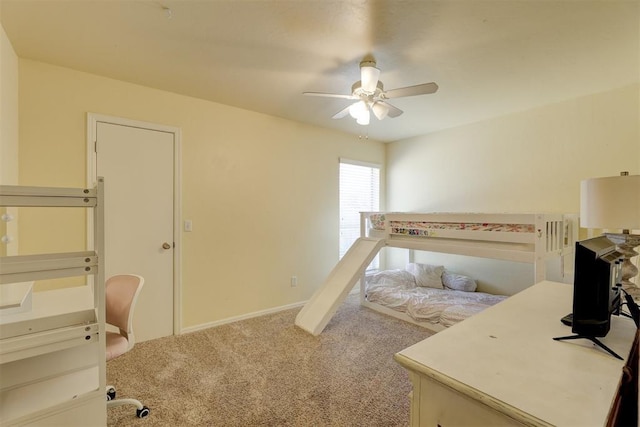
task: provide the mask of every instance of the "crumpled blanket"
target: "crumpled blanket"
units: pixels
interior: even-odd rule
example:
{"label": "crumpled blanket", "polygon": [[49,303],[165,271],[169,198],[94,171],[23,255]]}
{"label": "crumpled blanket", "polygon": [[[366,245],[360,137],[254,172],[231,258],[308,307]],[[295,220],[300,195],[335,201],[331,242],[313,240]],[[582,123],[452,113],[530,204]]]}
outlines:
{"label": "crumpled blanket", "polygon": [[479,292],[469,292],[445,289],[439,289],[423,287],[411,287],[406,284],[396,285],[388,282],[369,284],[366,291],[367,300],[407,314],[415,320],[420,321],[426,321],[447,327],[459,322],[483,310],[504,300],[508,296],[495,295]]}

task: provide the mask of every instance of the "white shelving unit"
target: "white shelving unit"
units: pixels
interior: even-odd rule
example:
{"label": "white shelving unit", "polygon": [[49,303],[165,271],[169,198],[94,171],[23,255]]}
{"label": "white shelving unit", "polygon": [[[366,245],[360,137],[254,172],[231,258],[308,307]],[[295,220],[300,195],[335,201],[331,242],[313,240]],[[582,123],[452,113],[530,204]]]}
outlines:
{"label": "white shelving unit", "polygon": [[[89,208],[93,210],[94,237],[93,250],[80,252],[0,257],[0,287],[4,301],[0,306],[0,426],[36,425],[95,426],[106,426],[106,394],[104,270],[104,212],[103,179],[99,178],[96,187],[91,189],[10,186],[0,186],[0,207],[70,207]],[[37,280],[94,275],[93,284],[33,293],[31,283]]]}

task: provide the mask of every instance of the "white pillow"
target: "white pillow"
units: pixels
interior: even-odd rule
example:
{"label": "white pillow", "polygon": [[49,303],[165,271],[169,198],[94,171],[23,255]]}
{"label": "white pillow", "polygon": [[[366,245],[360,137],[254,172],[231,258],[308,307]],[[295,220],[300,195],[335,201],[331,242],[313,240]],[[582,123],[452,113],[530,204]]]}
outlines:
{"label": "white pillow", "polygon": [[469,292],[473,292],[477,289],[477,284],[474,279],[460,274],[444,271],[442,275],[442,282],[445,287],[449,289]]}
{"label": "white pillow", "polygon": [[368,285],[380,285],[394,287],[401,287],[405,289],[411,289],[416,287],[416,282],[414,276],[410,273],[404,270],[398,270],[384,270],[367,277],[366,281]]}
{"label": "white pillow", "polygon": [[409,263],[404,269],[413,274],[415,278],[417,286],[424,287],[443,289],[443,285],[441,277],[444,270],[444,266],[439,266],[415,263]]}

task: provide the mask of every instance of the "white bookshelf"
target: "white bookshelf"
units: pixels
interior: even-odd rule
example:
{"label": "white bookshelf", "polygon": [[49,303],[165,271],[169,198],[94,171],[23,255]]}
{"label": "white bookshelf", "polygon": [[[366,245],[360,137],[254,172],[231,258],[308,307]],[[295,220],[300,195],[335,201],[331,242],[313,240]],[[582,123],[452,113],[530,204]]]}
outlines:
{"label": "white bookshelf", "polygon": [[[0,186],[0,206],[13,207],[73,207],[93,209],[94,243],[91,251],[0,257],[0,426],[35,425],[96,426],[106,425],[105,321],[104,302],[104,231],[103,179],[99,178],[96,187],[91,189],[10,186]],[[33,281],[77,276],[94,276],[94,280],[85,285],[33,293]]]}

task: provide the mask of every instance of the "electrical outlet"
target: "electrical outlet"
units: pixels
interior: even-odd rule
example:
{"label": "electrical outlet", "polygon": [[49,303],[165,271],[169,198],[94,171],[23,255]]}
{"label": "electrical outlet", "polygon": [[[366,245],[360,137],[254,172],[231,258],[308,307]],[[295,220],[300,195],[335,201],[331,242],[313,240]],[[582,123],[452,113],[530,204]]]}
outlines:
{"label": "electrical outlet", "polygon": [[297,276],[292,276],[290,281],[291,287],[296,287],[298,285],[298,281]]}

